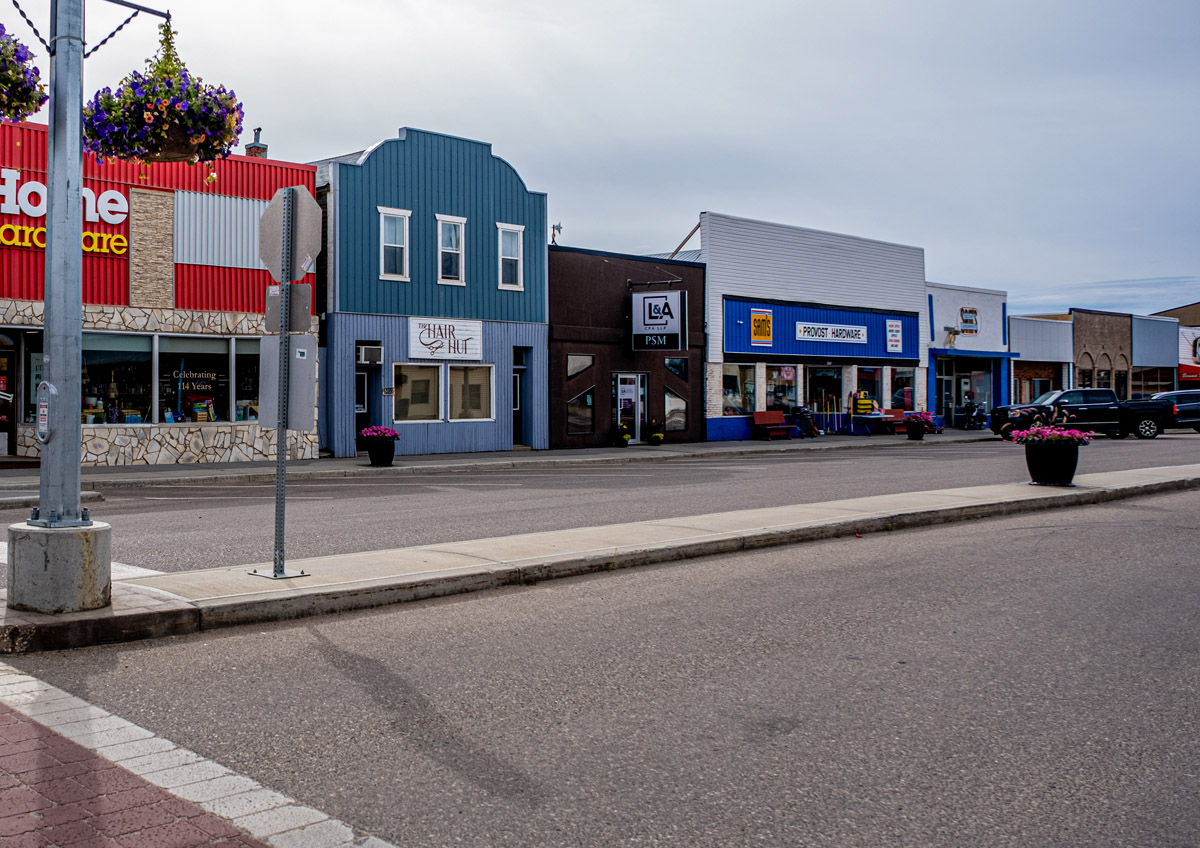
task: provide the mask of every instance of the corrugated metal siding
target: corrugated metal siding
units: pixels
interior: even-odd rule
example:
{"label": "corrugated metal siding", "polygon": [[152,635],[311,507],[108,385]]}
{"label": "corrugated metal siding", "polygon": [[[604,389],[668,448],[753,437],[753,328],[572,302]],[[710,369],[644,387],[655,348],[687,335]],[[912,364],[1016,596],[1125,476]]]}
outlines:
{"label": "corrugated metal siding", "polygon": [[259,220],[267,207],[267,201],[208,195],[181,191],[174,193],[174,257],[175,263],[266,270],[259,257]]}
{"label": "corrugated metal siding", "polygon": [[[548,381],[548,334],[546,325],[510,322],[484,322],[483,363],[494,365],[496,420],[479,422],[455,422],[405,423],[396,427],[401,434],[397,452],[407,455],[508,450],[512,448],[512,348],[529,347],[526,372],[527,398],[523,414],[531,447],[544,450],[549,444],[547,391]],[[361,315],[335,313],[327,316],[327,362],[320,391],[326,396],[322,406],[329,443],[336,457],[355,455],[355,342],[362,340],[379,340],[384,347],[383,386],[392,386],[392,363],[408,361],[408,317]],[[393,424],[382,412],[381,397],[370,404],[374,415],[380,416],[371,423]]]}
{"label": "corrugated metal siding", "polygon": [[[924,255],[923,249],[705,212],[701,216],[701,256],[707,267],[709,340],[708,361],[721,361],[723,344],[723,299],[728,295],[767,300],[804,301],[851,308],[862,307],[917,312],[923,324],[926,311]],[[924,361],[926,342],[922,338],[920,356]]]}
{"label": "corrugated metal siding", "polygon": [[1009,316],[1009,350],[1019,354],[1022,361],[1074,363],[1073,326],[1072,321],[1060,321]]}
{"label": "corrugated metal siding", "polygon": [[[528,191],[513,167],[493,155],[489,144],[407,129],[402,137],[379,144],[363,165],[337,165],[340,291],[338,309],[343,312],[436,316],[524,322],[545,322],[547,298],[547,227],[545,195]],[[380,230],[378,206],[412,210],[409,238],[411,282],[379,281]],[[437,284],[438,243],[437,214],[465,217],[465,287]],[[524,291],[499,290],[497,222],[524,225]]]}
{"label": "corrugated metal siding", "polygon": [[268,271],[195,265],[175,264],[175,307],[179,309],[263,313],[265,309],[265,291],[267,286],[276,284]]}
{"label": "corrugated metal siding", "polygon": [[1178,364],[1179,322],[1175,319],[1132,316],[1132,345],[1131,358],[1133,367],[1166,367],[1175,368]]}

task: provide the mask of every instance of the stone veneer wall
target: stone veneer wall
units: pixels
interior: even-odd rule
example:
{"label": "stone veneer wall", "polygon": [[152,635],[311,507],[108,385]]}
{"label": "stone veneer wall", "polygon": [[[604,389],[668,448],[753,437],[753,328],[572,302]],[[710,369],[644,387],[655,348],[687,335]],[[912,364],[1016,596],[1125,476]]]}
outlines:
{"label": "stone veneer wall", "polygon": [[[255,423],[198,424],[194,425],[83,426],[83,466],[237,462],[274,459],[275,429],[262,429]],[[263,314],[177,310],[172,308],[120,307],[83,304],[83,328],[87,330],[115,330],[152,333],[161,332],[224,335],[264,335],[265,321]],[[44,326],[44,302],[0,299],[0,325],[40,327]],[[312,459],[318,457],[318,436],[316,431],[309,433],[289,433],[288,459]],[[17,425],[17,456],[38,456],[41,450],[32,425]],[[313,316],[312,331],[316,330],[317,318]]]}
{"label": "stone veneer wall", "polygon": [[[265,429],[256,424],[200,424],[196,425],[82,426],[82,466],[115,466],[263,461],[275,459],[276,428]],[[316,431],[309,433],[289,433],[287,459],[314,459],[319,456]],[[19,425],[17,429],[17,456],[38,456],[41,450],[32,425]]]}
{"label": "stone veneer wall", "polygon": [[129,302],[134,307],[169,309],[174,308],[174,260],[173,249],[174,227],[174,192],[133,189],[130,194]]}

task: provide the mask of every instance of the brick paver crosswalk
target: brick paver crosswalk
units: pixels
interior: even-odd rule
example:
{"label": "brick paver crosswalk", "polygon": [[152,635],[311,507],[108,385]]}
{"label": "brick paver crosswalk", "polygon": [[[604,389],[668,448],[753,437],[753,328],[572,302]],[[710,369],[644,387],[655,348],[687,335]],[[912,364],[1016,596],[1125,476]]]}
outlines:
{"label": "brick paver crosswalk", "polygon": [[82,848],[211,848],[269,848],[225,820],[153,784],[7,706],[0,703],[0,843],[7,848],[53,848],[71,846]]}

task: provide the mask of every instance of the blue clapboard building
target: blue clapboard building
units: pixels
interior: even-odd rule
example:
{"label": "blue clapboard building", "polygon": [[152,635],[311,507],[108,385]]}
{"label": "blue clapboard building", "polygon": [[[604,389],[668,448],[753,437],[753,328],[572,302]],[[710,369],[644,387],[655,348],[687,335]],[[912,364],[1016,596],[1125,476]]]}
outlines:
{"label": "blue clapboard building", "polygon": [[374,424],[398,430],[397,454],[417,454],[509,450],[521,445],[537,449],[548,447],[547,378],[547,210],[545,193],[529,191],[513,167],[493,154],[489,144],[420,130],[401,129],[397,135],[358,153],[318,162],[317,194],[326,216],[326,247],[318,263],[314,310],[321,313],[320,442],[336,456],[353,456],[362,445],[360,431]]}

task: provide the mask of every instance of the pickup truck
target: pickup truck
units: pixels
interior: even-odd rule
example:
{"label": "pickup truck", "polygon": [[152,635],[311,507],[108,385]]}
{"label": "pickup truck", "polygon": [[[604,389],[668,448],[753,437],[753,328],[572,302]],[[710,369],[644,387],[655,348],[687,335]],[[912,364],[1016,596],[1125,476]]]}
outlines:
{"label": "pickup truck", "polygon": [[1139,439],[1153,439],[1168,426],[1176,426],[1176,406],[1169,398],[1120,401],[1112,389],[1068,389],[1045,393],[1030,403],[995,408],[991,412],[989,429],[1006,440],[1012,431],[1038,424],[1059,423],[1078,429],[1103,433],[1111,438],[1123,438],[1132,433]]}

